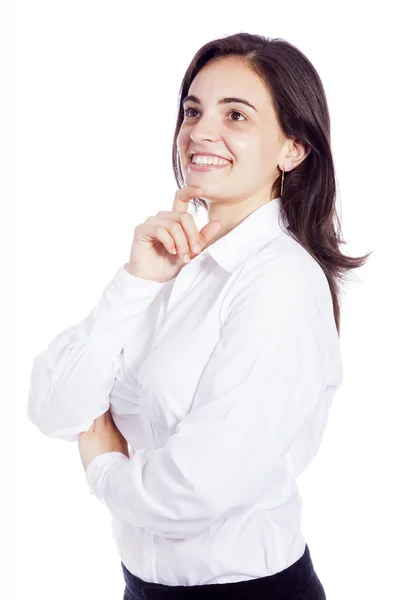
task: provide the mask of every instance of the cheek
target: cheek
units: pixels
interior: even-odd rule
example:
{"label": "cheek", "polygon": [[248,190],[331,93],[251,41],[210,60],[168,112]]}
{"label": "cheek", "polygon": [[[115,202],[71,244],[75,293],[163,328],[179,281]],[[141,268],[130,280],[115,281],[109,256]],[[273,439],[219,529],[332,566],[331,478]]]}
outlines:
{"label": "cheek", "polygon": [[238,161],[243,160],[243,161],[247,160],[251,157],[256,157],[260,150],[260,145],[258,139],[248,131],[235,131],[234,135],[227,136],[225,141],[230,150]]}
{"label": "cheek", "polygon": [[260,162],[261,154],[259,145],[255,144],[251,140],[243,138],[241,139],[236,139],[234,144],[231,145],[231,149],[232,153],[236,158],[237,163],[247,168],[247,166],[256,166]]}
{"label": "cheek", "polygon": [[232,138],[232,142],[238,161],[242,160],[245,165],[253,169],[258,169],[274,162],[276,154],[276,141],[272,133],[253,129],[254,130],[238,133]]}
{"label": "cheek", "polygon": [[177,145],[178,149],[180,149],[185,150],[187,147],[189,143],[190,137],[190,133],[187,128],[181,128],[181,129],[177,137]]}

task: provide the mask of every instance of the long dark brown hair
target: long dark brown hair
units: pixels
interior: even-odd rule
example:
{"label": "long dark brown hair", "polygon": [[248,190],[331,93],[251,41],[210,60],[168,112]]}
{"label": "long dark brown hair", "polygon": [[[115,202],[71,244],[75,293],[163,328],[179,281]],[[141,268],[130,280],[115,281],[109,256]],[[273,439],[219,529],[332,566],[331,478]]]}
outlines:
{"label": "long dark brown hair", "polygon": [[[371,252],[359,257],[352,257],[342,254],[339,245],[345,243],[341,236],[341,227],[336,208],[336,179],[330,139],[330,117],[325,93],[320,77],[308,58],[297,48],[285,40],[241,32],[208,42],[197,51],[185,73],[179,93],[177,122],[174,135],[172,156],[174,175],[179,188],[185,185],[178,154],[177,139],[184,117],[182,100],[188,93],[190,85],[197,74],[210,60],[220,57],[237,57],[262,78],[271,96],[279,125],[285,136],[303,141],[306,150],[311,149],[308,155],[297,167],[284,174],[284,194],[280,194],[281,172],[278,164],[277,175],[272,187],[272,198],[281,196],[281,218],[285,221],[288,233],[298,241],[319,264],[326,275],[330,288],[337,332],[340,337],[340,289],[345,281],[346,272],[364,265]],[[208,209],[205,200],[195,197],[192,201],[197,212],[199,206]]]}

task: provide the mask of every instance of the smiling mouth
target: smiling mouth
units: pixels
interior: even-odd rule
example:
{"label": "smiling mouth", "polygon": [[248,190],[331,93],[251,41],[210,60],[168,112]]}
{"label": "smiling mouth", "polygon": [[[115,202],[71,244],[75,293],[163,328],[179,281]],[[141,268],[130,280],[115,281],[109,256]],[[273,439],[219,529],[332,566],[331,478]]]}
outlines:
{"label": "smiling mouth", "polygon": [[[190,161],[189,166],[191,167],[204,169],[213,168],[223,168],[232,164],[232,161],[229,159],[223,158],[216,155],[205,155],[203,156],[194,154],[190,156]],[[193,160],[196,156],[197,160]]]}
{"label": "smiling mouth", "polygon": [[205,171],[218,170],[226,168],[231,166],[232,163],[229,162],[224,164],[206,164],[196,163],[190,162],[187,168],[191,171]]}
{"label": "smiling mouth", "polygon": [[[189,155],[191,163],[196,162],[196,164],[203,164],[203,162],[208,164],[207,160],[218,161],[222,161],[231,163],[233,161],[230,159],[228,159],[224,157],[216,155],[205,155],[191,154]],[[197,162],[193,160],[196,156],[197,160],[198,158]]]}

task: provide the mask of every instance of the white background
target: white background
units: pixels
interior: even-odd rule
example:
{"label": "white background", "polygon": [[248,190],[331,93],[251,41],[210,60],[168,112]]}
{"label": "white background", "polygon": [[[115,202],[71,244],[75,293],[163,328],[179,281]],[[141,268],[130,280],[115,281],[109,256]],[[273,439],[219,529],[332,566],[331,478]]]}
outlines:
{"label": "white background", "polygon": [[[10,387],[3,404],[16,406],[17,435],[3,444],[3,465],[15,457],[14,473],[4,471],[3,501],[9,500],[14,487],[16,498],[16,568],[6,598],[122,600],[124,585],[119,558],[110,531],[111,514],[88,492],[77,444],[44,437],[25,417],[32,360],[61,330],[84,319],[119,266],[128,260],[134,227],[159,210],[171,210],[176,187],[172,172],[171,151],[180,82],[195,52],[209,40],[241,31],[283,38],[296,45],[311,60],[322,78],[330,108],[333,152],[339,185],[338,200],[346,253],[355,257],[375,249],[366,266],[356,271],[342,298],[341,329],[344,381],[335,398],[320,452],[306,473],[297,480],[303,497],[303,529],[315,568],[330,600],[394,598],[398,592],[399,534],[399,496],[395,489],[399,478],[398,411],[400,396],[397,378],[399,370],[399,184],[398,72],[395,55],[399,50],[393,3],[321,2],[210,2],[46,1],[17,1],[15,116],[17,243],[15,250],[16,298],[15,378],[5,377]],[[10,47],[4,56],[13,95],[13,53]],[[2,512],[4,528],[11,523],[10,512]],[[3,166],[15,148],[11,141]],[[8,267],[10,249],[2,253]],[[10,31],[15,26],[10,6]]]}

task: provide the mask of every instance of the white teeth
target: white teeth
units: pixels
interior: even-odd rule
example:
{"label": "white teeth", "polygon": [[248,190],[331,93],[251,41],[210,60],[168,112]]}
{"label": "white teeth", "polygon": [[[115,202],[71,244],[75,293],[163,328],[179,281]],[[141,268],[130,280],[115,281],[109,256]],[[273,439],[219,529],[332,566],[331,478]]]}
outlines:
{"label": "white teeth", "polygon": [[209,157],[196,155],[192,155],[192,163],[198,164],[201,165],[224,165],[229,164],[230,161],[225,160],[217,157]]}

